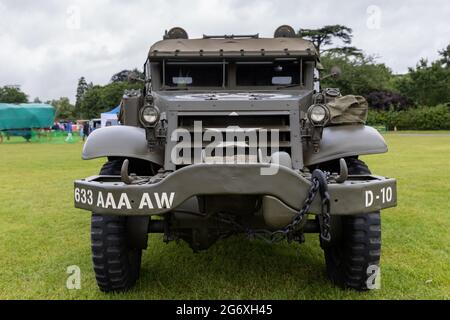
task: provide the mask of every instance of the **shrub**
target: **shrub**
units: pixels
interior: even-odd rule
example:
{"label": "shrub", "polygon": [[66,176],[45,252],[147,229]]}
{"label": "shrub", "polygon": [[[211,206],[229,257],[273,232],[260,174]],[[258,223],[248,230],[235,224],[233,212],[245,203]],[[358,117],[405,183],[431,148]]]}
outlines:
{"label": "shrub", "polygon": [[406,97],[394,92],[386,90],[382,90],[380,91],[374,91],[365,96],[369,104],[370,108],[380,111],[387,111],[392,108],[395,110],[405,110],[414,105],[413,101]]}
{"label": "shrub", "polygon": [[396,111],[392,110],[386,111],[381,111],[369,110],[368,125],[385,125],[389,130],[393,130],[395,127],[399,130],[450,130],[450,108],[446,105],[440,105],[435,107],[421,107],[410,109],[403,111]]}

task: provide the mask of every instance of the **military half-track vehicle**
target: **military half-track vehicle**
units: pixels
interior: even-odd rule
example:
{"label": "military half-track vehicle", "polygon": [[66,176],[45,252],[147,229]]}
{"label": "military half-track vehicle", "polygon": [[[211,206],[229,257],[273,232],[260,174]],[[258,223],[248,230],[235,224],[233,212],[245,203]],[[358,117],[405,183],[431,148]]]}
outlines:
{"label": "military half-track vehicle", "polygon": [[317,233],[324,252],[329,279],[341,286],[362,290],[370,289],[380,261],[381,239],[380,210],[396,206],[396,183],[394,179],[373,175],[359,156],[387,152],[385,141],[376,130],[364,124],[368,105],[361,96],[341,96],[339,89],[318,89],[320,58],[313,44],[297,36],[292,28],[284,26],[278,28],[273,38],[261,38],[257,35],[206,35],[199,39],[190,39],[182,28],[173,28],[158,42],[151,47],[144,67],[146,75],[142,90],[126,92],[121,103],[119,118],[121,125],[98,129],[89,136],[82,154],[83,159],[108,158],[99,175],[75,181],[75,207],[92,212],[91,236],[94,270],[100,290],[107,292],[128,290],[139,277],[142,251],[147,249],[148,233],[162,233],[164,241],[185,240],[194,251],[206,250],[218,240],[237,234],[243,234],[272,244],[280,241],[303,242],[305,233]]}

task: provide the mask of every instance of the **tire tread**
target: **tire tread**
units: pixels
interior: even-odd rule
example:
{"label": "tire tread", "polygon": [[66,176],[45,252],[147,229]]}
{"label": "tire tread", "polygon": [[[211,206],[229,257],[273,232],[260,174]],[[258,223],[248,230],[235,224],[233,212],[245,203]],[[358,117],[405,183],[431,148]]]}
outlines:
{"label": "tire tread", "polygon": [[[126,291],[133,287],[139,276],[142,250],[138,249],[129,248],[127,244],[126,217],[107,215],[101,215],[93,213],[91,220],[91,244],[93,268],[98,286],[102,292],[119,292]],[[120,174],[121,161],[116,160],[106,162],[99,173],[102,175],[115,175]]]}
{"label": "tire tread", "polygon": [[[367,274],[368,267],[374,265],[379,266],[381,255],[381,223],[380,212],[373,212],[373,213],[350,216],[345,216],[341,218],[342,228],[342,238],[336,243],[331,246],[324,247],[324,251],[328,277],[336,284],[345,288],[352,288],[361,291],[368,290],[367,281],[370,275]],[[371,174],[370,170],[364,162],[356,158],[346,159],[350,175],[362,175]]]}

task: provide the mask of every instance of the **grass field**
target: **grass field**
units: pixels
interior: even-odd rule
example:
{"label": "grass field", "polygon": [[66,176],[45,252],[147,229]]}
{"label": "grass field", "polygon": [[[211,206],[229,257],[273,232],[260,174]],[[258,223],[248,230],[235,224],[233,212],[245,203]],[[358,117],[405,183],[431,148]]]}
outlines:
{"label": "grass field", "polygon": [[[133,291],[119,295],[105,295],[98,291],[91,267],[89,231],[90,218],[88,213],[74,209],[72,197],[73,180],[95,174],[101,165],[101,161],[80,161],[81,144],[4,144],[0,146],[0,299],[210,299],[450,299],[450,136],[407,136],[388,134],[386,138],[391,153],[364,158],[375,173],[398,178],[399,207],[383,212],[382,288],[368,293],[360,293],[342,290],[331,285],[325,276],[323,255],[316,235],[309,235],[305,245],[289,245],[285,243],[269,246],[260,242],[251,242],[239,237],[220,242],[206,252],[195,254],[183,243],[162,244],[161,236],[151,236],[148,250],[144,253],[141,279]],[[67,290],[66,285],[66,268],[72,265],[80,266],[82,274],[81,290]]]}

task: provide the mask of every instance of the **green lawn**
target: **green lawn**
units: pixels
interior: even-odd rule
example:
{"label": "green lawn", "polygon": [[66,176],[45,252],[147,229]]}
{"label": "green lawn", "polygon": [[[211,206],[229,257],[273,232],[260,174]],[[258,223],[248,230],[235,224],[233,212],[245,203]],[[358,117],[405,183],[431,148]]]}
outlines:
{"label": "green lawn", "polygon": [[[142,276],[135,289],[124,295],[105,295],[98,291],[91,267],[89,232],[90,218],[88,213],[73,208],[72,193],[72,180],[96,174],[102,161],[80,161],[81,144],[33,144],[21,143],[0,145],[0,299],[113,299],[117,298],[132,299],[219,299],[419,299],[450,299],[450,293],[450,168],[450,136],[405,136],[390,134],[385,137],[390,147],[390,154],[364,157],[375,173],[399,178],[399,207],[383,212],[382,289],[366,293],[340,290],[329,283],[324,272],[324,262],[317,235],[309,235],[305,245],[290,245],[284,243],[271,246],[258,242],[250,242],[239,237],[220,242],[206,252],[195,254],[183,243],[162,244],[161,236],[151,236],[149,248],[143,257]],[[82,273],[82,290],[66,290],[66,267],[78,264]]]}

